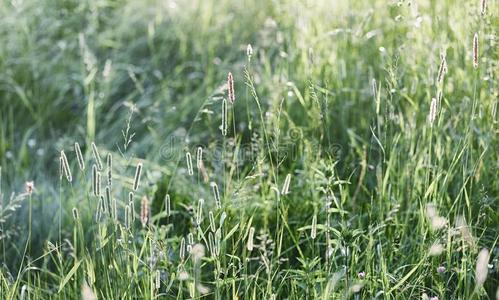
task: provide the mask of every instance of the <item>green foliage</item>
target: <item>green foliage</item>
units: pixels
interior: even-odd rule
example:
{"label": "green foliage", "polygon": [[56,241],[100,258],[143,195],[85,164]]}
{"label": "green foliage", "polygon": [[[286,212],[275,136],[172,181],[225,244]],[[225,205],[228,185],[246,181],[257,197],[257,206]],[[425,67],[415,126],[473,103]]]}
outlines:
{"label": "green foliage", "polygon": [[[0,294],[2,299],[145,299],[159,298],[268,299],[424,299],[436,296],[440,299],[496,299],[498,280],[499,193],[497,107],[498,52],[494,38],[497,21],[496,1],[306,1],[229,0],[177,1],[57,1],[5,1],[0,4],[0,152],[0,241],[1,245]],[[94,196],[92,168],[95,162],[90,145],[96,141],[102,161],[109,153],[113,158],[110,182],[106,165],[99,171],[102,197]],[[226,124],[222,124],[222,100],[227,97],[227,73],[234,74],[236,102],[228,106]],[[59,151],[66,152],[73,180],[69,182],[59,168]],[[86,168],[80,171],[73,145],[79,142]],[[138,190],[132,190],[137,163],[144,163]],[[474,69],[473,38],[478,33],[478,65]],[[189,174],[186,152],[192,155],[193,175]],[[24,183],[33,180],[35,188],[32,192]],[[198,146],[204,150],[202,162],[198,160]],[[485,14],[481,13],[483,2],[488,4]],[[484,267],[489,275],[482,284]],[[217,189],[222,206],[217,207]]]}

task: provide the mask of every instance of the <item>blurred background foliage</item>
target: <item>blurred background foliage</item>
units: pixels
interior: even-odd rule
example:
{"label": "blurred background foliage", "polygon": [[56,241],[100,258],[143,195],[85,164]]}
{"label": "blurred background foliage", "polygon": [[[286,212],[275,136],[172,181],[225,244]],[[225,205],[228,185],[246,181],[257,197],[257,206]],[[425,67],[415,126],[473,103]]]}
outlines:
{"label": "blurred background foliage", "polygon": [[[460,213],[473,225],[484,246],[491,247],[497,244],[499,181],[498,177],[497,100],[498,50],[495,36],[498,22],[496,1],[490,1],[487,18],[480,16],[479,1],[336,1],[316,0],[282,1],[256,0],[131,1],[117,0],[57,1],[50,0],[28,1],[13,0],[0,2],[0,164],[2,168],[2,193],[21,192],[25,181],[33,180],[46,208],[38,212],[35,229],[40,249],[50,230],[58,203],[58,153],[78,140],[88,154],[90,142],[95,141],[104,152],[122,153],[123,159],[142,159],[147,162],[148,194],[156,200],[154,204],[158,211],[166,191],[176,194],[174,200],[189,206],[198,193],[209,195],[209,187],[193,186],[176,173],[184,174],[183,153],[187,149],[194,153],[197,145],[204,145],[212,160],[207,163],[212,177],[223,173],[223,165],[216,156],[220,146],[220,99],[224,95],[227,72],[234,73],[236,87],[235,128],[238,136],[231,144],[254,145],[259,152],[251,159],[235,161],[240,175],[225,192],[248,202],[237,209],[267,212],[254,223],[272,227],[271,207],[266,197],[270,186],[281,185],[287,172],[293,174],[293,196],[288,204],[291,228],[303,226],[324,200],[320,187],[329,186],[332,176],[349,181],[341,200],[352,215],[347,224],[363,228],[383,224],[388,244],[396,249],[387,261],[412,264],[415,259],[400,258],[410,245],[424,244],[426,232],[420,226],[416,236],[413,225],[424,220],[416,217],[424,203],[432,201],[440,205],[451,221]],[[430,128],[426,122],[431,100],[440,91],[443,95],[436,127]],[[472,39],[476,31],[480,36],[480,68],[474,71],[472,64]],[[269,177],[257,184],[246,177],[256,173],[255,168],[269,174],[274,166],[277,170],[278,183]],[[262,123],[245,74],[250,72],[265,115]],[[442,52],[446,55],[448,70],[443,85],[436,82]],[[375,78],[382,107],[377,114],[372,84]],[[250,61],[245,53],[249,43],[254,51]],[[405,213],[386,221],[394,209]],[[273,157],[277,167],[260,161]],[[129,167],[122,170],[124,176],[134,176]],[[269,132],[270,140],[263,139],[265,127]],[[131,131],[124,139],[128,123]],[[133,141],[125,148],[130,135]],[[65,217],[70,217],[69,204]]]}

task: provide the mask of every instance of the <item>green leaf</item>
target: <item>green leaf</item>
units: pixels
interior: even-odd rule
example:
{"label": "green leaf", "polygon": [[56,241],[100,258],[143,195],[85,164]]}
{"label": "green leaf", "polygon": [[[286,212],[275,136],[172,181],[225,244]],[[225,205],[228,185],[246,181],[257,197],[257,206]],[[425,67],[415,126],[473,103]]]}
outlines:
{"label": "green leaf", "polygon": [[237,230],[239,228],[239,224],[236,224],[236,226],[234,226],[230,232],[226,235],[223,241],[227,241]]}
{"label": "green leaf", "polygon": [[79,267],[82,261],[77,261],[74,265],[70,271],[65,277],[61,283],[59,287],[58,293],[60,293],[64,287],[74,274],[75,274]]}

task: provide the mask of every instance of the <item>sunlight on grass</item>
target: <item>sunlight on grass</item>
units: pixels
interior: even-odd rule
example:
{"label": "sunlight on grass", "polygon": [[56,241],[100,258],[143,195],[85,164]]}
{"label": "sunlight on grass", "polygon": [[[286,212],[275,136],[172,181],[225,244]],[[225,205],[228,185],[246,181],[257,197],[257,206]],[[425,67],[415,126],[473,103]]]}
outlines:
{"label": "sunlight on grass", "polygon": [[499,194],[497,106],[497,1],[432,0],[410,1],[241,0],[55,1],[12,0],[0,3],[0,171],[0,299],[471,299],[499,299]]}

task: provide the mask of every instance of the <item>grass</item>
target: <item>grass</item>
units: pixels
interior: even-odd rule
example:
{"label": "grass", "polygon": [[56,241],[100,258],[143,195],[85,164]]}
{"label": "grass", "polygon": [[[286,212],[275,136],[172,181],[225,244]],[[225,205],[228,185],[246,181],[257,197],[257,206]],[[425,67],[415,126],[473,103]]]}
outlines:
{"label": "grass", "polygon": [[[481,1],[262,1],[154,1],[56,1],[3,1],[0,5],[0,69],[0,241],[1,245],[0,294],[3,299],[342,299],[498,299],[499,145],[497,122],[497,2],[489,0],[484,14]],[[235,102],[228,93],[227,74],[233,75]],[[67,157],[67,166],[60,167],[61,150]],[[474,48],[475,33],[479,40],[475,57]]]}

